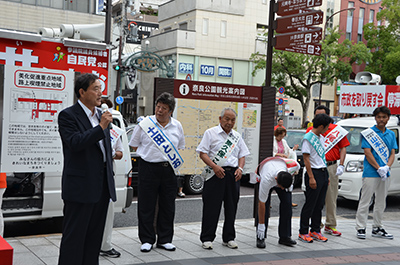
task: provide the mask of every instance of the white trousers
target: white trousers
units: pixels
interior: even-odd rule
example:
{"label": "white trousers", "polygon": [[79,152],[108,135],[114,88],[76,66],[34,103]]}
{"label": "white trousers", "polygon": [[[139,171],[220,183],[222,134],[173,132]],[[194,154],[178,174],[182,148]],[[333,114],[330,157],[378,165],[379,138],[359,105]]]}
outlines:
{"label": "white trousers", "polygon": [[3,195],[6,189],[7,188],[1,188],[0,191],[0,236],[3,237],[4,235],[4,223],[2,211],[1,209],[2,205]]}
{"label": "white trousers", "polygon": [[390,183],[390,177],[383,182],[381,178],[373,177],[364,177],[362,180],[362,188],[361,197],[359,202],[357,211],[356,216],[356,229],[366,229],[367,222],[369,210],[370,202],[372,198],[373,194],[375,194],[375,199],[373,211],[373,228],[378,227],[383,228],[382,222],[383,216],[384,211],[386,207],[386,199],[387,193]]}
{"label": "white trousers", "polygon": [[102,251],[108,251],[112,249],[111,242],[113,228],[114,214],[114,202],[113,202],[110,200],[107,213],[105,226],[103,236],[101,248]]}

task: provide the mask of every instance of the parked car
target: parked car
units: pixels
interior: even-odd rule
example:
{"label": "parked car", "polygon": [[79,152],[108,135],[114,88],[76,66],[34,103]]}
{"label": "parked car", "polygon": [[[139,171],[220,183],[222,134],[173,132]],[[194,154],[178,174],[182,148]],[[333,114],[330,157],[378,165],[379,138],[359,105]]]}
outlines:
{"label": "parked car", "polygon": [[304,166],[303,156],[301,150],[301,143],[306,131],[307,130],[301,129],[297,130],[293,129],[289,129],[284,139],[286,140],[290,148],[293,148],[297,143],[300,147],[296,150],[297,160],[301,167],[299,171],[295,176],[294,185],[294,187],[300,187],[302,182],[302,174]]}
{"label": "parked car", "polygon": [[[370,127],[376,124],[374,117],[364,117],[360,118],[345,119],[336,123],[341,126],[349,132],[347,137],[351,145],[346,148],[347,153],[344,165],[345,169],[343,175],[339,176],[339,185],[338,196],[348,199],[358,201],[360,197],[361,193],[363,168],[364,152],[361,146],[361,131]],[[400,156],[398,148],[395,152],[395,157],[394,162],[391,168],[390,184],[388,192],[388,195],[400,195]],[[399,121],[397,117],[392,115],[386,126],[395,133],[398,145],[399,143],[399,134],[400,126],[398,125]]]}

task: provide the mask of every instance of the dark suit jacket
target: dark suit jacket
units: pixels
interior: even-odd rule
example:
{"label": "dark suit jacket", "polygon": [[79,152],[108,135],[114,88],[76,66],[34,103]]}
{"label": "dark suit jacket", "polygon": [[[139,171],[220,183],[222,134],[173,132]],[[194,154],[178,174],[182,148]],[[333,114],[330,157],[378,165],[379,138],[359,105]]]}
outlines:
{"label": "dark suit jacket", "polygon": [[[62,199],[69,201],[83,203],[95,203],[99,201],[105,181],[104,180],[104,169],[103,154],[99,145],[99,140],[103,140],[106,152],[106,174],[110,197],[115,202],[116,196],[112,165],[112,156],[110,136],[110,132],[108,128],[104,130],[99,126],[93,127],[82,107],[77,103],[61,111],[58,117],[59,131],[62,142],[64,158],[64,166],[62,176]],[[102,116],[100,110],[98,115]]]}

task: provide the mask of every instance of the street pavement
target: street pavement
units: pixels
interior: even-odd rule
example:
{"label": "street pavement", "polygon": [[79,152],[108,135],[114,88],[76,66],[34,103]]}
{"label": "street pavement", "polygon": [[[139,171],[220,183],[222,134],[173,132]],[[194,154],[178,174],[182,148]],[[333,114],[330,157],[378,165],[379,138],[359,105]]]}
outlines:
{"label": "street pavement", "polygon": [[[174,243],[178,249],[173,252],[155,248],[149,253],[141,253],[137,226],[118,228],[114,228],[112,240],[115,249],[123,254],[118,258],[110,258],[100,257],[100,265],[121,264],[164,264],[171,265],[184,264],[197,265],[216,264],[277,265],[306,264],[310,265],[325,264],[359,264],[368,265],[383,264],[388,265],[400,264],[400,221],[391,218],[387,221],[384,221],[385,229],[395,236],[393,240],[371,237],[371,231],[372,219],[368,220],[367,236],[366,240],[356,239],[355,220],[342,218],[338,218],[338,228],[343,234],[339,237],[327,235],[328,242],[303,243],[297,240],[299,222],[298,217],[292,219],[292,238],[297,241],[297,245],[293,247],[278,245],[278,218],[274,217],[270,219],[268,231],[267,246],[264,250],[255,247],[255,234],[254,219],[240,219],[236,221],[236,241],[239,245],[239,249],[230,249],[222,245],[221,237],[223,221],[219,222],[216,239],[213,243],[213,250],[202,249],[199,237],[201,226],[201,222],[181,223],[175,225]],[[20,237],[9,237],[4,239],[14,248],[14,265],[38,265],[47,264],[52,265],[57,264],[61,234],[44,235]]]}

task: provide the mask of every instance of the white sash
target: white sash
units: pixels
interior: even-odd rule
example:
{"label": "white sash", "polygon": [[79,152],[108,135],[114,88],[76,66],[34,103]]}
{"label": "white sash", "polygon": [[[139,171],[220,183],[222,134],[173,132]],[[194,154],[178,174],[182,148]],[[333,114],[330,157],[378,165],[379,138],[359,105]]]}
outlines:
{"label": "white sash", "polygon": [[370,128],[367,129],[361,132],[362,135],[367,141],[379,156],[385,164],[387,164],[389,157],[389,150],[383,140],[379,137],[377,133]]}
{"label": "white sash", "polygon": [[[237,132],[232,130],[228,135],[228,136],[225,142],[220,148],[212,160],[215,164],[222,167],[228,159],[232,153],[232,152],[237,145],[240,139],[241,135]],[[215,173],[211,167],[207,165],[201,174],[205,181],[209,180]]]}
{"label": "white sash", "polygon": [[181,167],[184,162],[178,151],[173,144],[164,133],[150,117],[147,117],[139,123],[139,125],[147,135],[164,155],[167,157],[168,161],[176,173],[179,168]]}
{"label": "white sash", "polygon": [[328,153],[329,150],[345,137],[348,133],[349,132],[340,126],[338,124],[334,129],[329,132],[330,133],[325,136],[325,140],[324,144],[325,148],[325,153]]}
{"label": "white sash", "polygon": [[120,128],[114,124],[112,122],[111,125],[112,123],[112,128],[110,129],[111,145],[113,148],[119,138],[122,134],[124,131]]}

